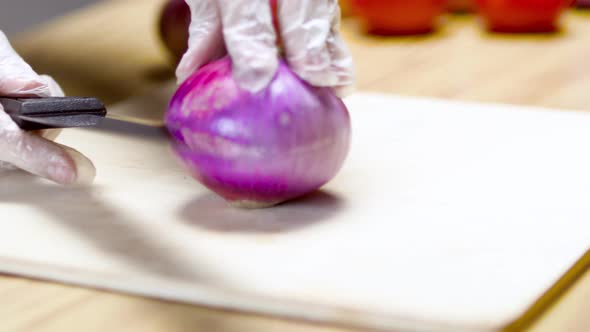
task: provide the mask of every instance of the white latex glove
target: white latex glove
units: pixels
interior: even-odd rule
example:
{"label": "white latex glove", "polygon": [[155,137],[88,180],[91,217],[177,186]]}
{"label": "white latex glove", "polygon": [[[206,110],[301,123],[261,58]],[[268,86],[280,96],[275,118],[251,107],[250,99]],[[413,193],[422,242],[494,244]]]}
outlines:
{"label": "white latex glove", "polygon": [[[243,89],[256,92],[267,86],[274,76],[278,66],[279,53],[276,44],[277,38],[273,24],[270,4],[270,0],[185,0],[191,9],[191,20],[189,46],[176,71],[179,84],[203,65],[228,53],[232,60],[234,77]],[[279,30],[287,62],[292,70],[305,81],[317,87],[332,87],[342,98],[351,91],[354,83],[352,58],[339,32],[341,15],[338,0],[278,0],[278,8]]]}
{"label": "white latex glove", "polygon": [[[94,179],[95,169],[92,163],[79,152],[51,141],[57,137],[59,130],[48,130],[36,132],[26,132],[21,130],[4,111],[0,104],[0,168],[18,168],[61,184],[68,185],[89,183]],[[63,92],[59,86],[51,77],[39,75],[14,51],[5,35],[0,30],[0,96],[21,97],[36,97],[63,96]]]}

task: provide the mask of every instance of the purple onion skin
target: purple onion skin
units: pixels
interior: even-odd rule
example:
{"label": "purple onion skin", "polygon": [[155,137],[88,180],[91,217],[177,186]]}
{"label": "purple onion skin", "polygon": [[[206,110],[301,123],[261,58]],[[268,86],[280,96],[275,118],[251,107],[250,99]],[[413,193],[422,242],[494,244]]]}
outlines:
{"label": "purple onion skin", "polygon": [[231,60],[226,57],[203,67],[186,80],[178,89],[172,99],[165,119],[168,130],[171,134],[173,150],[194,178],[233,205],[246,208],[259,208],[271,206],[291,200],[317,190],[331,180],[340,170],[349,152],[351,137],[351,125],[349,113],[343,102],[328,88],[313,87],[301,80],[281,61],[276,75],[267,88],[254,94],[240,88],[233,78]]}

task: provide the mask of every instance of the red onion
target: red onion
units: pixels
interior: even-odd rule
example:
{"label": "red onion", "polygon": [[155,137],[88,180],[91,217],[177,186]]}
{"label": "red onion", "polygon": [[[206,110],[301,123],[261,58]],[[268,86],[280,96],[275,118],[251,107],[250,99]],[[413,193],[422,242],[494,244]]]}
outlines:
{"label": "red onion", "polygon": [[165,4],[162,10],[159,22],[159,28],[160,38],[166,48],[171,54],[175,63],[178,63],[188,48],[189,28],[191,17],[190,9],[185,1],[186,0],[168,0]]}
{"label": "red onion", "polygon": [[576,5],[579,7],[586,8],[590,8],[590,0],[577,0]]}
{"label": "red onion", "polygon": [[237,207],[258,208],[272,206],[301,196],[316,190],[328,182],[337,174],[346,158],[350,147],[351,127],[349,114],[343,102],[328,88],[312,87],[300,79],[281,61],[276,75],[267,88],[258,93],[252,93],[240,88],[232,76],[232,61],[227,57],[202,67],[183,83],[172,98],[165,120],[172,139],[173,150],[195,179]]}

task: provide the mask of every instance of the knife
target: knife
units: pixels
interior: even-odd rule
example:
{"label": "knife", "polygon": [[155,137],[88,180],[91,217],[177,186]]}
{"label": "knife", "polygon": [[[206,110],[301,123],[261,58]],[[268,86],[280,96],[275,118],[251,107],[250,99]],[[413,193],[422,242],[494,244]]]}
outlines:
{"label": "knife", "polygon": [[108,118],[121,121],[147,125],[153,125],[153,121],[125,117],[118,115],[108,114],[105,106],[99,99],[92,97],[58,97],[36,98],[18,98],[0,97],[0,104],[3,106],[4,110],[21,129],[28,131],[47,129],[66,128],[93,127],[100,125],[104,119]]}

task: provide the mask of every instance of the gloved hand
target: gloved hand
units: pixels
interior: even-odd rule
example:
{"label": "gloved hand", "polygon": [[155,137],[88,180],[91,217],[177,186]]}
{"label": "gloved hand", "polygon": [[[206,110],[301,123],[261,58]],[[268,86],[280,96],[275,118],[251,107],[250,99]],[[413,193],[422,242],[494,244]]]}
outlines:
{"label": "gloved hand", "polygon": [[[189,48],[180,62],[176,74],[180,84],[202,65],[221,57],[228,53],[232,60],[234,77],[242,88],[256,92],[267,86],[274,76],[278,66],[278,50],[276,45],[277,37],[273,24],[270,4],[269,0],[185,0],[191,9],[191,18]],[[278,9],[279,31],[287,62],[292,70],[305,81],[316,87],[332,87],[342,97],[350,92],[354,83],[352,59],[340,34],[340,8],[337,0],[278,0]]]}
{"label": "gloved hand", "polygon": [[[0,104],[0,168],[18,168],[61,184],[67,185],[89,183],[94,179],[95,169],[92,163],[80,153],[72,149],[51,141],[58,136],[60,130],[52,130],[40,131],[35,133],[22,131],[4,111]],[[14,51],[5,35],[0,30],[0,96],[17,97],[38,97],[63,96],[63,91],[53,79],[47,76],[40,76]]]}

